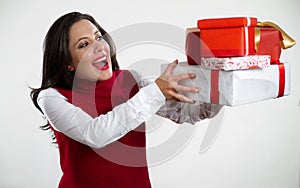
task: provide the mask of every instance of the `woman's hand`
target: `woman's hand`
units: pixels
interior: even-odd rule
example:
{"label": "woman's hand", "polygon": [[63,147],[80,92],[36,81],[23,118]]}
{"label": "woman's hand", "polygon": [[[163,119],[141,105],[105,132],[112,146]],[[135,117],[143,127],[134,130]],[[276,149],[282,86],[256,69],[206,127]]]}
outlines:
{"label": "woman's hand", "polygon": [[186,79],[192,79],[196,77],[196,75],[192,73],[181,74],[173,75],[173,71],[177,64],[178,64],[178,60],[173,61],[175,62],[169,64],[167,68],[155,81],[158,86],[168,101],[169,100],[176,100],[185,102],[189,103],[193,103],[194,101],[180,93],[185,92],[199,92],[199,88],[184,86],[177,83],[180,81]]}

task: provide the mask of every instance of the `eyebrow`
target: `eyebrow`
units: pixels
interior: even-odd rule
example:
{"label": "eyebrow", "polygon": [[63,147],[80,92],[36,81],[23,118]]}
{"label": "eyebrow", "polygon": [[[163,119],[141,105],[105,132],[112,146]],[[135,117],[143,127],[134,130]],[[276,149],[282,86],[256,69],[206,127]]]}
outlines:
{"label": "eyebrow", "polygon": [[[83,37],[79,38],[75,44],[75,45],[80,41],[84,39],[88,39],[88,37]],[[94,36],[95,35],[99,33],[101,34],[101,32],[97,30],[97,31],[94,32]]]}

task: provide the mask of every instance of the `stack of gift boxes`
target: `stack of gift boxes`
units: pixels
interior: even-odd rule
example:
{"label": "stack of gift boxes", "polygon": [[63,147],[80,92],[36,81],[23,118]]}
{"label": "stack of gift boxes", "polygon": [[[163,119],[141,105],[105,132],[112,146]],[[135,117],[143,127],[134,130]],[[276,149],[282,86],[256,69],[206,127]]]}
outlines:
{"label": "stack of gift boxes", "polygon": [[294,45],[295,41],[286,34],[280,27],[273,23],[269,22],[258,22],[256,17],[233,17],[229,18],[220,18],[204,19],[198,20],[197,28],[190,28],[186,29],[186,48],[187,62],[179,63],[174,70],[174,74],[186,73],[191,72],[197,75],[196,79],[183,80],[181,84],[200,88],[200,93],[186,93],[186,95],[196,101],[233,106],[241,105],[284,96],[289,95],[290,91],[290,73],[289,64],[280,62],[281,51]]}

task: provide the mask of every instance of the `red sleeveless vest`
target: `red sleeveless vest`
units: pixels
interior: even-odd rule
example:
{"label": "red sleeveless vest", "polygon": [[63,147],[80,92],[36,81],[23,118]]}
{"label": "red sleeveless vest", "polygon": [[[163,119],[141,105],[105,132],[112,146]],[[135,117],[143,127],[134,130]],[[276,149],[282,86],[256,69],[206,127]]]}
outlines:
{"label": "red sleeveless vest", "polygon": [[[94,149],[86,145],[80,143],[68,137],[62,133],[54,130],[60,154],[60,163],[63,174],[59,184],[59,188],[136,188],[144,188],[151,187],[148,171],[146,157],[146,152],[145,125],[143,124],[136,129],[128,133],[120,139],[100,149]],[[91,116],[96,117],[101,114],[105,114],[113,109],[114,106],[125,102],[137,92],[138,88],[135,80],[129,71],[123,71],[117,70],[109,80],[96,82],[92,82],[78,79],[75,84],[72,90],[68,90],[57,88],[60,93],[66,97],[68,101],[81,108]]]}

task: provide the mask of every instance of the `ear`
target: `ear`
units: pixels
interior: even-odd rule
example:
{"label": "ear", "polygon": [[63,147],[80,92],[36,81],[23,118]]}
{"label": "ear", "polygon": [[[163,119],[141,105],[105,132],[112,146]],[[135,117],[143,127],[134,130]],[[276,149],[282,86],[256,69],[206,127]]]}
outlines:
{"label": "ear", "polygon": [[74,67],[73,67],[70,65],[67,66],[68,71],[74,71]]}

